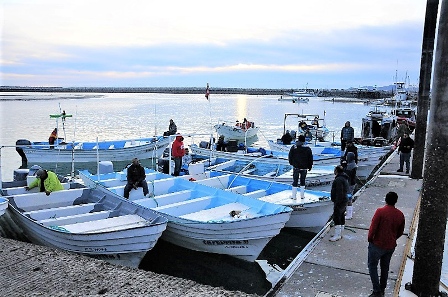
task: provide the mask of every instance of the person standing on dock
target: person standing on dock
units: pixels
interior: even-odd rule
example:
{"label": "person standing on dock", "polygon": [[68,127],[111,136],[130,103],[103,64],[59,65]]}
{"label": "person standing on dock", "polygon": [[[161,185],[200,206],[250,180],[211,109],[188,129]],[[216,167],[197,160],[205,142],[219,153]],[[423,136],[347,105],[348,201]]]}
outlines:
{"label": "person standing on dock", "polygon": [[[356,184],[356,174],[357,166],[355,160],[355,155],[353,152],[349,152],[347,153],[346,154],[346,163],[344,169],[345,174],[349,177],[348,182],[349,186],[348,191],[348,196],[345,219],[348,220],[352,219],[353,211],[353,195]],[[347,149],[348,151],[348,146]]]}
{"label": "person standing on dock", "polygon": [[414,140],[410,138],[408,133],[404,133],[399,144],[398,148],[398,152],[400,155],[400,168],[396,171],[399,172],[403,172],[404,163],[406,166],[406,174],[408,174],[409,173],[411,152],[414,147]]}
{"label": "person standing on dock", "polygon": [[354,131],[353,127],[350,126],[350,122],[348,121],[347,121],[344,126],[341,130],[341,151],[345,151],[346,145],[348,141],[354,142]]}
{"label": "person standing on dock", "polygon": [[[368,234],[368,267],[373,289],[373,293],[368,297],[379,297],[384,295],[388,277],[390,261],[396,246],[396,240],[403,234],[405,225],[405,218],[402,212],[395,207],[398,197],[397,193],[393,192],[386,193],[385,199],[386,205],[376,210],[372,219]],[[380,263],[380,267],[381,273],[379,278],[378,276],[378,263]]]}
{"label": "person standing on dock", "polygon": [[334,204],[333,215],[333,219],[335,226],[335,231],[333,236],[329,240],[333,242],[342,239],[342,233],[344,228],[345,222],[345,214],[347,203],[347,196],[349,189],[348,176],[344,173],[344,169],[341,165],[337,165],[334,170],[335,178],[332,184],[331,191],[331,200]]}
{"label": "person standing on dock", "polygon": [[313,165],[313,157],[311,148],[304,146],[305,140],[305,135],[299,135],[298,140],[291,148],[288,155],[289,164],[293,166],[293,175],[292,192],[291,199],[296,199],[299,176],[300,176],[301,199],[305,198],[304,192],[305,188],[305,184],[307,172],[311,170]]}

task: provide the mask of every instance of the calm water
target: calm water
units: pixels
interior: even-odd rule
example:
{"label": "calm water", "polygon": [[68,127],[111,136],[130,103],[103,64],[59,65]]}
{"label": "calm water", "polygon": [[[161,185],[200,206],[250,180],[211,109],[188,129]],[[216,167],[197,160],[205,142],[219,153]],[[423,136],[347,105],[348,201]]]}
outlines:
{"label": "calm water", "polygon": [[[279,138],[283,131],[283,119],[285,113],[319,114],[320,118],[324,118],[329,129],[335,132],[335,140],[339,141],[340,130],[346,121],[350,121],[355,130],[355,136],[359,138],[361,130],[361,118],[370,110],[369,106],[358,103],[345,103],[326,101],[322,98],[311,98],[309,103],[294,104],[290,102],[279,102],[277,96],[221,95],[212,94],[208,102],[203,95],[143,94],[104,94],[32,93],[0,93],[1,127],[1,174],[4,181],[12,180],[14,170],[20,167],[21,159],[14,149],[7,146],[14,146],[16,139],[28,139],[32,141],[47,140],[56,123],[54,119],[50,119],[49,114],[58,114],[62,110],[74,116],[67,119],[65,127],[65,137],[67,141],[86,141],[139,138],[162,134],[168,127],[169,119],[173,119],[178,127],[178,132],[186,134],[213,134],[212,126],[223,121],[242,121],[245,117],[260,127],[258,139],[254,144],[267,148],[267,140]],[[444,263],[442,279],[448,280],[448,269]],[[192,139],[186,138],[185,143],[191,143]],[[59,123],[60,136],[64,137]],[[74,169],[85,169],[76,165]]]}
{"label": "calm water", "polygon": [[[294,113],[317,114],[325,118],[328,129],[336,131],[336,140],[339,140],[340,130],[347,120],[351,122],[357,137],[361,133],[361,118],[370,110],[369,106],[352,103],[333,103],[320,98],[312,98],[309,103],[278,102],[278,96],[218,95],[212,94],[208,102],[203,95],[142,94],[86,94],[48,93],[4,93],[0,95],[1,125],[0,145],[12,147],[17,139],[27,139],[31,141],[47,140],[51,132],[56,126],[56,120],[50,119],[49,114],[58,114],[62,110],[74,116],[66,120],[65,135],[66,141],[86,141],[105,140],[145,137],[162,134],[167,129],[170,117],[174,120],[180,133],[192,134],[196,133],[211,134],[213,125],[223,121],[241,121],[245,117],[261,128],[255,145],[267,147],[267,140],[282,137],[284,113]],[[3,148],[1,152],[2,156],[2,168],[1,172],[3,180],[13,180],[13,170],[21,166],[21,160],[14,148]],[[64,137],[59,122],[59,137]],[[186,138],[185,144],[193,140]]]}

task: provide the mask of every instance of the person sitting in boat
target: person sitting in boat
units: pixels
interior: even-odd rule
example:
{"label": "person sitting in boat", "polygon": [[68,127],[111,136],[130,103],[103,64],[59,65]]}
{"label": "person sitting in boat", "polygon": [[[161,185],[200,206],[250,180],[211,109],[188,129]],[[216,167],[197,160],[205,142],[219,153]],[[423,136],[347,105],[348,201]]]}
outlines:
{"label": "person sitting in boat", "polygon": [[192,157],[189,153],[189,149],[187,148],[185,148],[185,154],[182,158],[182,161],[181,172],[184,172],[185,174],[189,174],[189,169],[188,171],[189,165],[193,160]]}
{"label": "person sitting in boat", "polygon": [[319,116],[315,116],[312,122],[312,125],[315,125],[318,129],[319,127]]}
{"label": "person sitting in boat", "polygon": [[58,177],[54,172],[42,169],[39,169],[36,173],[36,178],[30,185],[25,187],[26,192],[27,191],[35,187],[39,187],[39,191],[41,192],[45,192],[48,197],[52,192],[62,190],[64,189]]}
{"label": "person sitting in boat", "polygon": [[282,136],[281,140],[284,145],[288,145],[291,144],[292,139],[293,139],[289,131],[290,130],[286,130],[285,134]]}
{"label": "person sitting in boat", "polygon": [[142,187],[144,196],[147,196],[149,192],[148,187],[146,180],[146,176],[144,168],[141,165],[138,158],[134,158],[131,165],[127,168],[127,183],[124,189],[124,192],[123,197],[127,199],[129,199],[129,194],[132,189],[137,189],[138,187]]}
{"label": "person sitting in boat", "polygon": [[170,122],[169,126],[168,131],[164,132],[164,136],[168,136],[173,135],[177,133],[177,127],[172,118],[171,120],[170,118]]}
{"label": "person sitting in boat", "polygon": [[247,129],[251,128],[252,125],[251,122],[250,122],[245,118],[244,118],[242,126],[243,129]]}
{"label": "person sitting in boat", "polygon": [[218,151],[225,151],[226,146],[225,139],[224,135],[220,135],[217,142],[216,149]]}
{"label": "person sitting in boat", "polygon": [[56,140],[58,137],[57,132],[57,128],[54,128],[54,129],[51,134],[48,141],[50,145],[51,150],[53,147],[54,149],[54,144]]}

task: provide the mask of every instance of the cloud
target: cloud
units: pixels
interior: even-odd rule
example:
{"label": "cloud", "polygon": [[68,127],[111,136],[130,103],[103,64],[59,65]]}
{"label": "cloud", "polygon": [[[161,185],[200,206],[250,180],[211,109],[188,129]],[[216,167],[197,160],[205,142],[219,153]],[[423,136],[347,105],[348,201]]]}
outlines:
{"label": "cloud", "polygon": [[[316,75],[333,79],[340,73],[351,74],[355,80],[365,76],[360,72],[380,72],[393,74],[397,66],[418,76],[425,1],[384,1],[368,2],[355,0],[279,1],[268,3],[250,0],[213,2],[207,1],[103,1],[9,0],[4,3],[4,25],[2,43],[3,84],[80,85],[123,84],[160,86],[167,85],[201,85],[209,77],[221,80],[223,85],[239,79],[237,87],[263,85],[271,78],[272,85],[290,85],[301,76],[316,77],[316,83],[323,80]],[[272,79],[273,75],[284,76],[284,83],[280,78]]]}

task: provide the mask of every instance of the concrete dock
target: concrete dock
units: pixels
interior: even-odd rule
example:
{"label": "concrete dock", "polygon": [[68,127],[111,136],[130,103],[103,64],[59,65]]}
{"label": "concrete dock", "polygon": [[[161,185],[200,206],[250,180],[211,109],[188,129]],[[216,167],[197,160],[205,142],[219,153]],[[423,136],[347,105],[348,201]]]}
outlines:
{"label": "concrete dock", "polygon": [[411,292],[404,290],[405,283],[412,281],[409,272],[405,273],[407,259],[410,249],[412,239],[410,235],[414,230],[414,219],[418,205],[422,180],[415,180],[404,174],[396,174],[399,167],[399,156],[393,153],[373,180],[357,193],[357,197],[354,203],[354,212],[352,221],[347,219],[342,239],[336,242],[328,241],[334,229],[329,226],[320,234],[318,242],[310,248],[307,255],[297,259],[296,268],[290,264],[291,271],[285,271],[284,281],[266,295],[282,297],[303,296],[335,297],[340,296],[367,296],[373,291],[367,265],[367,238],[369,226],[375,210],[385,204],[385,196],[388,191],[395,191],[399,197],[396,207],[404,213],[406,222],[404,235],[397,240],[397,245],[391,261],[387,288],[384,296],[416,296]]}
{"label": "concrete dock", "polygon": [[[412,224],[419,199],[422,180],[414,180],[403,174],[397,174],[399,156],[392,154],[378,175],[358,192],[354,204],[353,220],[348,220],[341,240],[332,243],[328,240],[332,231],[328,225],[319,235],[315,241],[300,254],[284,272],[277,286],[265,295],[282,297],[297,296],[350,296],[368,296],[371,292],[371,284],[367,266],[367,234],[371,219],[376,209],[384,205],[384,199],[387,192],[394,191],[398,193],[399,198],[396,205],[405,215],[406,220],[405,235],[400,238],[391,262],[389,278],[386,296],[415,296],[404,291],[404,284],[410,280],[401,280],[406,274],[406,256],[409,252],[411,240],[408,236],[414,228]],[[222,288],[203,285],[193,281],[147,271],[112,265],[105,262],[54,249],[0,237],[0,296],[82,296],[89,295],[124,296],[259,296],[238,291],[229,291]]]}

